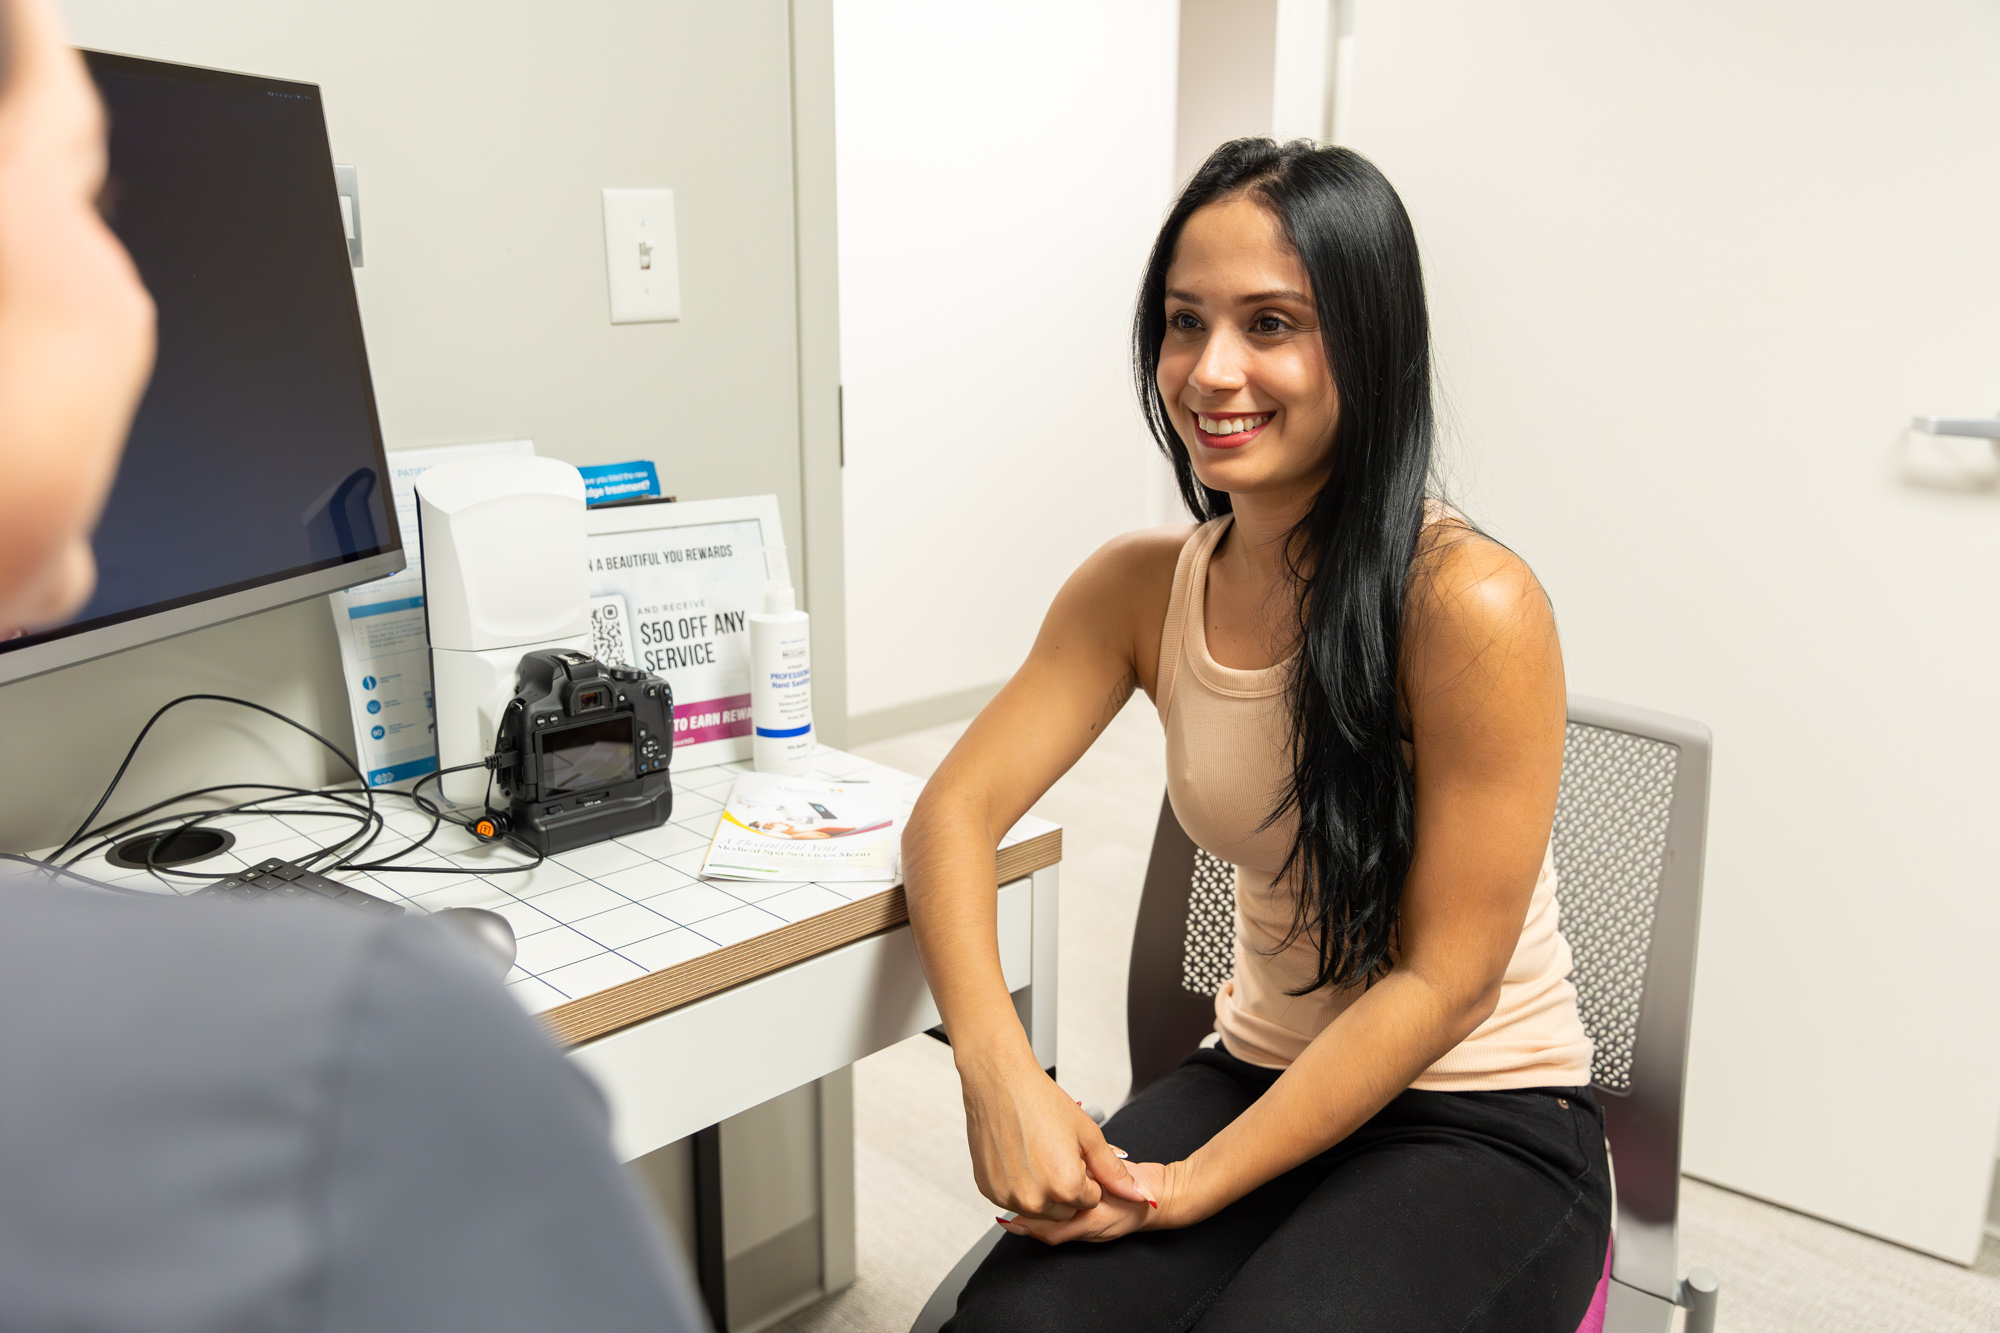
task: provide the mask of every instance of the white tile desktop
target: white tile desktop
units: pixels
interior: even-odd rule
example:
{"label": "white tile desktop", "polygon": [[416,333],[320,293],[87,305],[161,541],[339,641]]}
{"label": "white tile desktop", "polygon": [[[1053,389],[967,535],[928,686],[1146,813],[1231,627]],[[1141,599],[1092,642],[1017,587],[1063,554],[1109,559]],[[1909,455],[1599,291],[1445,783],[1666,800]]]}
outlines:
{"label": "white tile desktop", "polygon": [[649,969],[657,971],[672,966],[713,950],[717,944],[692,930],[678,928],[622,948],[620,953]]}
{"label": "white tile desktop", "polygon": [[670,822],[658,828],[619,837],[619,842],[650,857],[658,858],[692,850],[705,851],[710,839],[687,828]]}
{"label": "white tile desktop", "polygon": [[643,904],[627,903],[620,906],[573,923],[573,929],[609,949],[615,949],[655,936],[673,928],[678,924]]}
{"label": "white tile desktop", "polygon": [[553,855],[549,859],[591,878],[644,864],[648,858],[645,853],[614,840],[599,842]]}
{"label": "white tile desktop", "polygon": [[551,987],[569,996],[586,995],[647,975],[647,969],[615,953],[606,952],[554,970],[539,978]]}
{"label": "white tile desktop", "polygon": [[612,890],[592,881],[584,881],[538,896],[532,901],[536,908],[562,922],[571,923],[624,904],[628,900]]}
{"label": "white tile desktop", "polygon": [[789,923],[803,920],[843,905],[847,900],[819,885],[807,884],[761,900],[757,905],[763,910],[772,913]]}
{"label": "white tile desktop", "polygon": [[787,923],[782,919],[753,906],[745,905],[704,919],[691,928],[720,945],[734,944],[769,932]]}
{"label": "white tile desktop", "polygon": [[521,938],[517,942],[516,966],[533,975],[542,975],[573,962],[605,952],[604,946],[584,935],[566,927],[557,927]]}
{"label": "white tile desktop", "polygon": [[696,883],[643,899],[648,907],[679,925],[693,925],[743,905],[743,900],[712,884]]}
{"label": "white tile desktop", "polygon": [[[730,895],[745,901],[759,904],[772,897],[807,886],[808,882],[796,881],[733,881],[716,881],[726,884]],[[859,881],[840,886],[833,886],[832,891],[847,900],[872,894],[882,887],[877,881]]]}
{"label": "white tile desktop", "polygon": [[[501,913],[516,930],[519,952],[507,989],[529,1012],[539,1012],[881,892],[889,882],[833,883],[702,881],[696,877],[730,788],[747,761],[673,773],[673,819],[659,828],[561,853],[525,873],[490,873],[523,860],[512,848],[480,844],[461,828],[443,827],[421,848],[404,854],[408,841],[426,834],[430,821],[397,798],[377,799],[388,827],[362,859],[456,870],[461,874],[338,871],[331,877],[417,911],[479,906]],[[234,852],[200,864],[203,873],[223,873],[272,857],[295,858],[351,836],[360,825],[339,816],[241,814],[211,821],[236,835]],[[875,784],[902,820],[923,786],[920,779],[823,746],[816,754],[814,777]],[[96,856],[76,869],[107,882],[163,892],[191,893],[207,881],[175,880],[170,887],[144,872],[117,868]],[[1055,827],[1030,816],[1001,840],[1003,848]]]}
{"label": "white tile desktop", "polygon": [[644,901],[666,892],[695,886],[698,882],[694,876],[654,861],[645,865],[603,876],[597,882],[634,901]]}

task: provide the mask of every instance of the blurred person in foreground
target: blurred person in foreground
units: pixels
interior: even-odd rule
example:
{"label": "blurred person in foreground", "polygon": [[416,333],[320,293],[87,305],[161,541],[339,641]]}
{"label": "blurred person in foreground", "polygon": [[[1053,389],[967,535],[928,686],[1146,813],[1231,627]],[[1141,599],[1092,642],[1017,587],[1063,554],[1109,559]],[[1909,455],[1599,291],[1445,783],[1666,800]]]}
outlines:
{"label": "blurred person in foreground", "polygon": [[[706,1326],[663,1239],[608,1148],[604,1101],[463,946],[423,919],[378,920],[347,913],[209,911],[51,883],[26,872],[0,882],[0,1326],[15,1333],[212,1330],[696,1330]],[[95,211],[106,165],[103,115],[79,57],[65,45],[49,0],[0,0],[0,627],[53,623],[85,601],[94,577],[88,541],[153,359],[153,310],[131,262]]]}

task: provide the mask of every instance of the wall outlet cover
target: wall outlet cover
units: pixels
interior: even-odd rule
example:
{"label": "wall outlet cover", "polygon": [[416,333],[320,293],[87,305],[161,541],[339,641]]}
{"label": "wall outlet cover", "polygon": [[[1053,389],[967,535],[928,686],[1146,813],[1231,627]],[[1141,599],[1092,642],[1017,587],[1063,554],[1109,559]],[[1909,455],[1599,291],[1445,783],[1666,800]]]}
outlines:
{"label": "wall outlet cover", "polygon": [[634,189],[606,188],[602,191],[611,323],[622,324],[679,320],[681,315],[673,192],[669,189]]}

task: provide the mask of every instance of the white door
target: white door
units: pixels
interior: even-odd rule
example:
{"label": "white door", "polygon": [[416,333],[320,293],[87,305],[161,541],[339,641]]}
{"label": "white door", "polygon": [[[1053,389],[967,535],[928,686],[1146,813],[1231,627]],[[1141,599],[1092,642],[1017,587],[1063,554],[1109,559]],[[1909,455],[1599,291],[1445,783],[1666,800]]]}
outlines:
{"label": "white door", "polygon": [[1425,245],[1457,490],[1474,514],[1533,563],[1554,597],[1574,690],[1694,716],[1715,731],[1715,771],[1685,1158],[1690,1173],[1953,1259],[1977,1254],[2000,1116],[1996,943],[2000,941],[2000,495],[1988,446],[1902,439],[1912,414],[1988,414],[2000,405],[2000,11],[1975,0],[1696,0],[1642,6],[1586,0],[1349,0],[1339,137],[1375,158],[1405,196]]}

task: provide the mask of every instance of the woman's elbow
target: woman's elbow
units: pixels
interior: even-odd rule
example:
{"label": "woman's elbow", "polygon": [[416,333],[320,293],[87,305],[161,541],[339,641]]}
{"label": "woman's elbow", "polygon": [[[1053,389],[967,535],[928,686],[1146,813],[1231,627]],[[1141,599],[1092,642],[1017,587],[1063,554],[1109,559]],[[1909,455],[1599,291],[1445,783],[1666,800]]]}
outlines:
{"label": "woman's elbow", "polygon": [[1463,1040],[1484,1023],[1496,1012],[1501,995],[1502,979],[1497,976],[1479,985],[1468,989],[1460,1004],[1459,1021],[1463,1031],[1459,1039]]}
{"label": "woman's elbow", "polygon": [[1455,970],[1442,975],[1432,974],[1423,977],[1434,998],[1435,1011],[1448,1046],[1455,1046],[1467,1038],[1496,1011],[1501,994],[1502,974],[1470,974]]}

